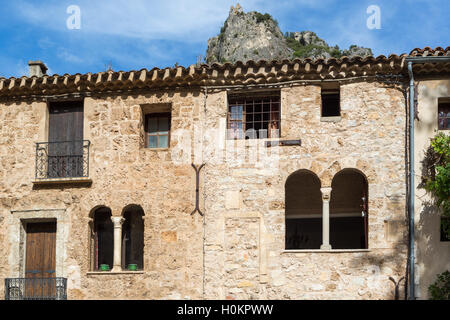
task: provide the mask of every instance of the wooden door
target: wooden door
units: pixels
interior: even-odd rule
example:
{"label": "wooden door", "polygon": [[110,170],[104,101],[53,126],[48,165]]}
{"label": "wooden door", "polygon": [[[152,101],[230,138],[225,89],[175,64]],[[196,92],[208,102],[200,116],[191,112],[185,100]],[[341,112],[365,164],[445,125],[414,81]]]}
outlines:
{"label": "wooden door", "polygon": [[49,113],[49,166],[49,178],[62,177],[83,177],[83,101],[71,101],[69,102],[55,102],[50,104]]}
{"label": "wooden door", "polygon": [[55,281],[44,279],[55,278],[56,274],[56,222],[49,223],[28,223],[26,229],[26,245],[25,292],[27,298],[50,297],[54,295],[55,289]]}

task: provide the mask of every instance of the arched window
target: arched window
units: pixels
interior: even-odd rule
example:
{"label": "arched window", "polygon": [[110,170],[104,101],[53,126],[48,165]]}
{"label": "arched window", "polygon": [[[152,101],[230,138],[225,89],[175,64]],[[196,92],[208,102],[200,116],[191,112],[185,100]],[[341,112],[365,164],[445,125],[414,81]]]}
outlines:
{"label": "arched window", "polygon": [[320,180],[313,172],[306,170],[299,170],[288,177],[285,186],[285,214],[286,228],[285,249],[320,249],[322,242],[322,197],[320,188],[321,186]]}
{"label": "arched window", "polygon": [[94,218],[93,225],[93,238],[94,244],[93,246],[94,270],[100,270],[102,265],[108,265],[110,270],[113,265],[113,244],[114,240],[113,229],[113,224],[111,220],[111,209],[104,207],[95,210],[93,217]]}
{"label": "arched window", "polygon": [[143,221],[144,211],[140,206],[132,205],[125,208],[123,213],[123,217],[125,220],[122,227],[122,269],[128,269],[132,265],[136,265],[137,270],[143,270],[144,235],[144,219]]}
{"label": "arched window", "polygon": [[363,174],[355,169],[344,169],[335,175],[332,182],[332,186],[330,206],[330,243],[333,249],[368,249],[368,185],[367,180]]}

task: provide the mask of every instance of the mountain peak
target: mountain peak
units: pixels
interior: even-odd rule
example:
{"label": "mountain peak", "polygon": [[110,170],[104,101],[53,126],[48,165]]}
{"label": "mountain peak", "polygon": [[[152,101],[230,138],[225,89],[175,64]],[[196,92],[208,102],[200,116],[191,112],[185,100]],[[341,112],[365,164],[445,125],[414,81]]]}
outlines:
{"label": "mountain peak", "polygon": [[292,55],[292,50],[289,49],[276,21],[269,13],[264,14],[254,11],[245,13],[239,3],[235,8],[231,7],[229,15],[220,31],[219,35],[213,38],[209,39],[206,57],[206,62],[209,63],[220,62],[220,63],[263,59],[270,60],[284,58]]}
{"label": "mountain peak", "polygon": [[243,9],[239,3],[237,3],[236,7],[231,6],[229,15],[231,16],[232,15],[236,15],[241,14],[243,13]]}
{"label": "mountain peak", "polygon": [[221,63],[254,60],[272,60],[291,59],[296,57],[305,58],[323,58],[327,59],[331,57],[338,58],[344,56],[367,56],[372,55],[371,49],[359,47],[353,44],[348,50],[340,50],[338,46],[331,47],[314,32],[310,31],[292,32],[286,32],[285,36],[281,31],[276,20],[268,13],[262,14],[255,11],[245,13],[238,3],[235,7],[231,6],[229,15],[220,31],[219,35],[208,40],[208,47],[206,55],[206,63],[212,63],[217,62]]}

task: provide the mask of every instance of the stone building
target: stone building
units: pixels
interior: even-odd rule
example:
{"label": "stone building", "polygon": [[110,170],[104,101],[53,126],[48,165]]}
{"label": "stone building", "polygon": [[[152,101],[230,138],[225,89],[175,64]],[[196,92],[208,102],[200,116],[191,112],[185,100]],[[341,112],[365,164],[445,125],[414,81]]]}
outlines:
{"label": "stone building", "polygon": [[[408,255],[407,174],[407,71],[404,56],[312,60],[255,61],[123,72],[108,71],[96,74],[45,75],[46,67],[40,61],[30,63],[30,77],[0,79],[0,278],[0,298],[21,299],[40,294],[50,298],[87,299],[394,299],[395,286],[389,278],[400,283],[399,290],[403,296]],[[448,55],[449,49],[436,48],[432,54]],[[40,282],[31,279],[48,279]]]}
{"label": "stone building", "polygon": [[[416,254],[415,296],[419,299],[428,299],[428,286],[436,281],[438,274],[450,269],[450,240],[441,229],[441,212],[437,209],[429,194],[421,187],[422,181],[422,167],[426,149],[430,146],[430,139],[440,132],[449,134],[450,126],[450,64],[448,60],[437,63],[420,63],[414,64],[414,73],[416,92],[417,115],[415,121],[414,151],[415,155],[415,214],[416,230],[415,234]],[[422,50],[416,49],[411,52],[411,57],[437,57],[436,51],[426,48]],[[447,47],[446,56],[450,55]]]}

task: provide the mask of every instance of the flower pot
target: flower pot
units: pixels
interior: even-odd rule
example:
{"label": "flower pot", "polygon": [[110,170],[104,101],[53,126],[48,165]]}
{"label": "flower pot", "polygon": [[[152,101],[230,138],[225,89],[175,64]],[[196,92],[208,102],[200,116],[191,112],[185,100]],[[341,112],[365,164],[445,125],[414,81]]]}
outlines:
{"label": "flower pot", "polygon": [[101,264],[100,266],[100,270],[103,271],[110,271],[109,265],[105,264]]}
{"label": "flower pot", "polygon": [[129,264],[128,266],[128,270],[131,271],[137,271],[137,265],[135,264]]}

